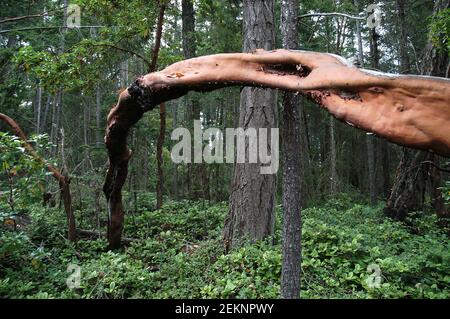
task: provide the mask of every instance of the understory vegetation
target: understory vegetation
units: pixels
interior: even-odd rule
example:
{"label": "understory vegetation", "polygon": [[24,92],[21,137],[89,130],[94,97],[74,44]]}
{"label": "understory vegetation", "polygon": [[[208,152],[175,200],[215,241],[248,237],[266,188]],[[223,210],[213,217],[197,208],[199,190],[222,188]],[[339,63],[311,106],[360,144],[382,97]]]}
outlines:
{"label": "understory vegetation", "polygon": [[[128,244],[121,251],[108,251],[106,239],[89,238],[73,243],[68,242],[62,232],[66,222],[62,211],[56,208],[44,208],[33,204],[16,213],[16,229],[9,223],[8,206],[1,206],[3,228],[0,239],[0,297],[7,298],[278,298],[280,289],[281,253],[281,210],[278,206],[275,236],[261,242],[249,243],[227,255],[223,253],[221,231],[227,207],[226,203],[213,204],[206,201],[168,201],[160,210],[155,210],[155,197],[149,193],[141,196],[137,210],[128,213],[125,229]],[[361,197],[354,194],[343,194],[321,205],[303,210],[302,253],[302,298],[450,298],[450,242],[443,229],[437,226],[437,217],[417,211],[407,223],[396,222],[382,215],[383,202],[375,207],[369,207]],[[80,288],[68,288],[67,281],[73,273],[67,269],[70,264],[80,266]],[[77,217],[86,226],[96,227],[96,218],[83,211],[76,211]],[[381,279],[379,286],[370,284],[374,279],[374,266],[379,267]]]}
{"label": "understory vegetation", "polygon": [[[445,108],[450,89],[433,90],[448,82],[450,61],[450,0],[224,0],[48,0],[32,1],[2,0],[0,7],[0,299],[239,298],[371,299],[450,298],[450,159],[436,155],[449,148],[450,108]],[[428,149],[423,141],[428,141],[441,152],[414,150],[387,141],[392,132],[405,132],[403,137],[389,139]],[[279,57],[269,63],[255,63],[261,50],[297,49],[297,53],[269,52],[261,61],[274,54]],[[254,87],[239,87],[239,83],[305,90],[291,93]],[[356,71],[356,67],[387,74],[393,84],[369,80],[379,73]],[[323,53],[340,56],[349,63],[323,63],[312,56],[331,58]],[[345,103],[335,113],[322,102],[327,100]],[[229,59],[220,53],[256,53]],[[306,89],[314,79],[322,79],[318,90]],[[227,135],[228,130],[246,132],[243,139]],[[262,173],[263,166],[280,168],[269,174]],[[439,77],[438,81],[426,77],[417,82],[416,75]],[[406,81],[417,83],[409,94]],[[367,80],[355,86],[362,73]],[[193,82],[211,80],[205,87]],[[240,155],[239,139],[246,148]],[[414,76],[399,80],[398,74]],[[150,73],[144,82],[135,80]],[[292,78],[292,87],[282,84]],[[174,159],[183,152],[183,161]]]}

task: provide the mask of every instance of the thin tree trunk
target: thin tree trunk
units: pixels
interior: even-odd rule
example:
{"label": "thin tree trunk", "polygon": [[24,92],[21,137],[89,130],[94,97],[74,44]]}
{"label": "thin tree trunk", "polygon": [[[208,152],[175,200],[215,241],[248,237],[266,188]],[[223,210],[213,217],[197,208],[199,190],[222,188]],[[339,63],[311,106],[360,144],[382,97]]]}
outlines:
{"label": "thin tree trunk", "polygon": [[[368,180],[370,201],[371,205],[375,205],[377,198],[376,188],[375,169],[375,154],[374,139],[372,135],[366,134],[367,165],[368,175]],[[379,69],[379,57],[378,40],[379,36],[376,31],[375,27],[370,30],[371,47],[370,45],[371,52],[371,56],[372,68]],[[361,37],[359,25],[360,25],[358,20],[357,24],[358,28],[358,42],[362,42]],[[361,51],[360,55],[362,56],[362,51]],[[360,46],[359,50],[362,50]]]}
{"label": "thin tree trunk", "polygon": [[36,100],[37,104],[36,109],[37,107],[36,114],[36,134],[40,134],[41,130],[41,118],[42,100],[42,88],[40,84],[38,84],[36,95]]}
{"label": "thin tree trunk", "polygon": [[[174,195],[175,200],[179,200],[179,185],[178,170],[178,166],[177,162],[172,164],[173,170],[173,176],[172,191]],[[172,128],[174,131],[177,127],[178,123],[178,101],[173,102],[173,112],[172,116],[173,120],[173,124]]]}
{"label": "thin tree trunk", "polygon": [[163,166],[163,160],[162,153],[165,134],[166,118],[166,112],[165,103],[162,103],[159,108],[160,124],[160,128],[159,135],[157,141],[157,173],[158,177],[156,190],[157,194],[157,206],[156,204],[157,209],[161,209],[163,202],[163,187],[164,183]]}
{"label": "thin tree trunk", "polygon": [[68,222],[68,241],[76,241],[76,224],[72,206],[72,200],[71,193],[69,185],[70,181],[68,168],[65,153],[65,137],[64,130],[65,129],[61,128],[61,145],[60,149],[61,153],[61,158],[63,167],[62,172],[63,178],[59,179],[59,185],[64,206]]}
{"label": "thin tree trunk", "polygon": [[335,121],[333,116],[329,116],[329,120],[330,142],[330,191],[331,195],[335,196],[338,192],[338,179],[336,165],[337,158],[336,153],[335,129]]}
{"label": "thin tree trunk", "polygon": [[380,146],[382,171],[383,189],[383,193],[384,199],[387,199],[389,195],[391,187],[390,178],[390,158],[388,148],[389,148],[388,143],[386,140],[382,139],[381,141],[380,139]]}
{"label": "thin tree trunk", "polygon": [[101,94],[100,85],[97,85],[96,90],[96,132],[95,136],[96,140],[96,147],[100,147],[102,143],[100,132],[101,132],[100,122],[101,114]]}
{"label": "thin tree trunk", "polygon": [[375,150],[374,145],[373,136],[366,134],[367,159],[368,169],[368,180],[369,186],[370,202],[372,206],[376,204],[377,198],[375,180]]}
{"label": "thin tree trunk", "polygon": [[46,104],[45,104],[43,117],[40,130],[41,132],[45,132],[47,128],[47,124],[48,116],[51,104],[51,95],[49,94],[47,94]]}
{"label": "thin tree trunk", "polygon": [[[157,163],[157,185],[156,190],[157,196],[156,208],[159,209],[162,207],[163,203],[164,174],[163,169],[163,148],[165,136],[166,118],[166,112],[165,103],[162,103],[159,108],[160,125],[159,136],[158,134],[156,155]],[[157,23],[155,41],[152,54],[152,60],[149,72],[156,72],[158,56],[161,42],[163,24],[165,9],[166,8],[165,4],[160,4],[160,8],[159,15]]]}
{"label": "thin tree trunk", "polygon": [[[299,96],[289,92],[285,92],[283,98],[282,148],[283,178],[282,186],[283,190],[283,226],[282,249],[283,254],[281,280],[281,294],[282,298],[291,299],[296,299],[300,297],[301,241],[301,157],[298,152],[303,153],[301,138],[302,134],[301,125],[301,117],[300,100]],[[283,48],[288,49],[298,49],[298,44],[297,15],[298,5],[297,0],[283,0],[281,4],[281,28]]]}
{"label": "thin tree trunk", "polygon": [[407,29],[405,13],[405,8],[406,0],[396,0],[397,15],[398,19],[399,29],[399,46],[400,74],[406,74],[410,72],[410,61],[408,53],[408,46]]}

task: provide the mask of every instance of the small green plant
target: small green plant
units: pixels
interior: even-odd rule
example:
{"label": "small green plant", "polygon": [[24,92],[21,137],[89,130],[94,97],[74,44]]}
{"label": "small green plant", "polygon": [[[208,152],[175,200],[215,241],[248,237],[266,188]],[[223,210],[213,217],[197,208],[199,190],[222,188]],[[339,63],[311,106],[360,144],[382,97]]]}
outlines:
{"label": "small green plant", "polygon": [[450,56],[450,9],[448,8],[441,11],[431,19],[430,27],[431,37],[434,45],[440,49],[448,52]]}
{"label": "small green plant", "polygon": [[[19,206],[24,206],[33,202],[39,201],[42,192],[44,179],[46,174],[45,169],[45,165],[41,162],[34,159],[32,155],[28,153],[23,144],[23,142],[19,137],[2,132],[0,132],[0,178],[0,203],[6,203],[9,207],[11,214],[14,214]],[[40,150],[45,149],[49,147],[48,139],[46,135],[32,135],[28,142]]]}
{"label": "small green plant", "polygon": [[[222,222],[228,207],[223,203],[214,204],[192,201],[168,201],[160,210],[151,210],[154,196],[147,193],[148,199],[127,220],[125,235],[137,239],[120,251],[108,252],[105,238],[93,240],[80,240],[76,243],[68,243],[60,232],[64,227],[64,217],[54,208],[45,208],[34,205],[27,207],[31,224],[24,230],[3,232],[0,236],[0,297],[17,298],[278,298],[280,294],[281,241],[282,208],[277,208],[277,227],[274,237],[255,243],[248,243],[225,255],[221,238]],[[449,298],[450,242],[433,215],[422,212],[414,218],[415,227],[420,231],[412,233],[409,227],[385,217],[382,213],[382,206],[371,207],[357,201],[353,195],[344,195],[321,205],[303,210],[301,281],[302,285],[301,298]],[[69,275],[67,268],[71,263],[81,268],[80,287],[69,288],[66,282]]]}
{"label": "small green plant", "polygon": [[445,185],[442,189],[443,196],[444,200],[448,206],[449,204],[450,206],[450,181],[446,181],[445,184]]}

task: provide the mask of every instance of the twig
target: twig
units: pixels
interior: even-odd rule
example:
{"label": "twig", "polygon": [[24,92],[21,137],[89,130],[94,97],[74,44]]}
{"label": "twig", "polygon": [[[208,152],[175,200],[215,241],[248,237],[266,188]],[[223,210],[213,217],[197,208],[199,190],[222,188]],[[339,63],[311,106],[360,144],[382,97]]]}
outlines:
{"label": "twig", "polygon": [[437,165],[432,161],[424,161],[420,163],[421,165],[425,164],[429,164],[431,165],[440,171],[448,173],[450,173],[450,169],[445,169],[441,167],[440,167]]}
{"label": "twig", "polygon": [[35,27],[29,27],[14,29],[0,30],[0,34],[3,34],[11,32],[18,32],[36,30],[41,30],[60,29],[71,29],[90,28],[118,27],[116,26],[99,26],[92,25],[88,26],[79,26],[72,28],[65,26],[51,26],[43,27],[45,26]]}
{"label": "twig", "polygon": [[104,43],[100,43],[96,44],[90,43],[89,46],[99,47],[103,46],[112,48],[122,52],[129,53],[143,60],[150,69],[151,66],[151,62],[143,56],[140,54],[134,51],[116,46],[112,44]]}
{"label": "twig", "polygon": [[6,23],[19,21],[21,20],[37,18],[46,16],[48,13],[63,10],[69,6],[65,6],[65,7],[55,9],[42,12],[38,14],[23,16],[17,17],[5,18],[4,20],[0,20],[0,24]]}
{"label": "twig", "polygon": [[344,13],[333,12],[329,13],[312,13],[301,15],[298,18],[299,20],[303,18],[319,16],[338,16],[345,17],[351,19],[362,20],[366,20],[366,18],[362,17],[354,16]]}

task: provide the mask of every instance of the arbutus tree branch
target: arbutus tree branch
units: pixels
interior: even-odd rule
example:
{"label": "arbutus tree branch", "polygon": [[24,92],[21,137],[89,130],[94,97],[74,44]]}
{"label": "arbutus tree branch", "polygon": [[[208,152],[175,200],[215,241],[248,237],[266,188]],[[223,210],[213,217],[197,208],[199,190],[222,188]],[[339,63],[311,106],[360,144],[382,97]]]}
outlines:
{"label": "arbutus tree branch", "polygon": [[[108,211],[108,227],[107,236],[110,248],[113,249],[120,246],[123,229],[124,213],[121,197],[121,190],[126,180],[128,172],[128,162],[132,153],[130,153],[124,157],[125,153],[120,154],[118,158],[111,156],[111,152],[109,152],[109,165],[103,187],[103,191],[107,199]],[[160,105],[160,130],[157,143],[157,168],[158,172],[157,191],[158,189],[157,204],[158,209],[162,204],[162,187],[163,183],[162,158],[162,149],[164,141],[165,127],[165,105],[163,101]],[[152,52],[151,62],[140,56],[146,63],[148,67],[148,72],[155,72],[157,67],[157,62],[161,43],[163,23],[166,6],[165,2],[159,3],[159,12],[156,29],[154,46]],[[125,133],[124,142],[125,144],[129,129],[124,127],[125,132],[117,131],[118,136]],[[143,113],[137,115],[141,118]]]}
{"label": "arbutus tree branch", "polygon": [[121,229],[123,222],[123,211],[121,197],[121,188],[126,177],[128,161],[131,155],[126,143],[126,138],[131,127],[147,112],[163,102],[181,97],[191,91],[206,92],[229,86],[248,86],[268,88],[297,92],[313,100],[341,121],[368,132],[376,134],[392,142],[409,147],[431,151],[450,158],[450,81],[446,79],[410,75],[404,76],[376,72],[357,68],[342,57],[325,53],[285,50],[270,51],[258,50],[252,53],[243,53],[221,54],[199,57],[174,63],[163,70],[140,77],[126,90],[121,93],[117,105],[112,108],[108,116],[105,141],[108,152],[110,166],[106,177],[104,190],[107,195],[110,215],[113,222],[117,222],[118,232],[110,246],[117,248],[120,244]]}

